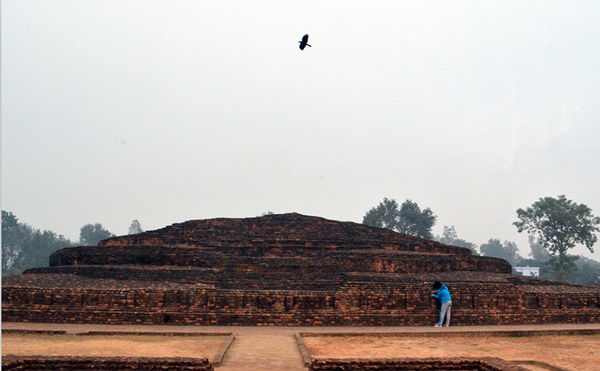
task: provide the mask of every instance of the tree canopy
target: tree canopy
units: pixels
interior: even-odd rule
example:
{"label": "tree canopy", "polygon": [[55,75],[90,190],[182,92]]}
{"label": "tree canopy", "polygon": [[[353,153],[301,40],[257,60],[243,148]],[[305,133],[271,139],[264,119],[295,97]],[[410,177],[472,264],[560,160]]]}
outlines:
{"label": "tree canopy", "polygon": [[106,239],[111,237],[115,237],[115,235],[103,228],[102,224],[98,223],[94,224],[88,224],[81,227],[80,234],[80,244],[87,246],[96,246],[101,240]]}
{"label": "tree canopy", "polygon": [[590,208],[583,204],[579,204],[567,199],[565,195],[561,195],[557,198],[549,197],[541,198],[531,206],[525,209],[517,209],[517,216],[519,220],[513,223],[517,228],[519,233],[524,231],[538,237],[539,244],[547,248],[551,256],[547,263],[556,279],[565,280],[578,268],[574,262],[578,257],[567,255],[568,251],[578,244],[583,244],[593,253],[593,246],[597,240],[595,232],[600,231],[600,218],[594,216]]}
{"label": "tree canopy", "polygon": [[528,238],[528,242],[531,250],[529,254],[533,260],[539,261],[543,262],[548,260],[550,257],[548,250],[543,246],[539,240],[540,239],[536,240],[535,236],[529,234]]}
{"label": "tree canopy", "polygon": [[473,243],[457,237],[457,233],[454,226],[451,227],[443,226],[443,232],[442,236],[436,236],[436,240],[444,244],[461,247],[464,247],[470,249],[474,255],[480,255],[477,249],[477,245]]}
{"label": "tree canopy", "polygon": [[397,201],[393,199],[384,198],[382,202],[368,211],[363,218],[363,224],[375,227],[390,229],[398,232],[412,235],[424,238],[432,238],[431,230],[437,219],[430,208],[421,210],[417,203],[408,199],[399,207]]}
{"label": "tree canopy", "polygon": [[428,208],[421,210],[417,203],[408,199],[401,205],[398,229],[399,232],[429,239],[434,238],[431,231],[437,220],[437,216],[435,216],[430,208]]}
{"label": "tree canopy", "polygon": [[593,253],[592,247],[597,240],[594,232],[600,231],[600,218],[593,215],[590,208],[583,204],[579,204],[567,199],[563,194],[555,198],[550,197],[542,198],[526,209],[517,209],[517,215],[519,220],[513,223],[517,228],[519,233],[524,231],[538,236],[541,244],[549,249],[551,254],[565,255],[567,251],[577,244],[584,244]]}
{"label": "tree canopy", "polygon": [[480,251],[484,256],[495,257],[507,260],[510,264],[514,266],[521,260],[516,243],[505,240],[503,244],[499,239],[490,239],[487,243],[480,245]]}
{"label": "tree canopy", "polygon": [[399,211],[398,204],[395,199],[390,200],[385,197],[382,202],[368,211],[363,218],[363,224],[376,227],[394,230],[398,230],[399,216]]}
{"label": "tree canopy", "polygon": [[59,235],[47,230],[41,231],[30,226],[24,223],[20,223],[17,218],[13,213],[2,210],[2,274],[17,274],[28,268],[47,266],[49,257],[53,252],[74,244],[63,236]]}
{"label": "tree canopy", "polygon": [[128,233],[129,235],[142,233],[143,231],[143,230],[139,221],[136,219],[135,221],[134,219],[129,227]]}

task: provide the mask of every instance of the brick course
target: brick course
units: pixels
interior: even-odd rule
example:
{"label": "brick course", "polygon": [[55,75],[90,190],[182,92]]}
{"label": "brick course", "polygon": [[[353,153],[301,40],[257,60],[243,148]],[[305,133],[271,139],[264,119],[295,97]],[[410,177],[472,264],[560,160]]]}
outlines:
{"label": "brick course", "polygon": [[572,323],[600,322],[600,287],[576,285],[529,277],[511,276],[511,265],[501,259],[472,256],[470,250],[354,223],[333,221],[296,214],[285,214],[243,219],[219,219],[192,221],[137,235],[112,238],[101,242],[100,246],[67,248],[54,253],[50,259],[50,267],[32,269],[19,276],[2,277],[2,320],[73,323],[228,325],[430,325],[436,322],[438,313],[432,295],[431,283],[438,279],[448,285],[453,295],[453,325]]}

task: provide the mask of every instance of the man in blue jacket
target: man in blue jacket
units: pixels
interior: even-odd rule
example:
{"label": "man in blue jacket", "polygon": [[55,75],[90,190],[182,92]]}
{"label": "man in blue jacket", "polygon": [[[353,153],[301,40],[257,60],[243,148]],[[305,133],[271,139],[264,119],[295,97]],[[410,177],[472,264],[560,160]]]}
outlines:
{"label": "man in blue jacket", "polygon": [[440,318],[438,323],[433,327],[448,327],[450,324],[451,311],[452,301],[450,293],[448,287],[437,280],[433,285],[433,288],[438,291],[432,296],[441,302],[440,314]]}

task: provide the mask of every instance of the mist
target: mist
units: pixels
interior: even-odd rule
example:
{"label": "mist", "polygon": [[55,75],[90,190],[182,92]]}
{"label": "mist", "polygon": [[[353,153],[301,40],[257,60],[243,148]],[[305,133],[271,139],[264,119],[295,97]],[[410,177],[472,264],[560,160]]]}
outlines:
{"label": "mist", "polygon": [[[135,218],[148,230],[192,219],[257,216],[265,212],[296,212],[338,220],[361,222],[365,213],[385,197],[418,202],[421,207],[430,207],[439,218],[433,232],[441,235],[443,225],[455,226],[458,236],[479,245],[491,238],[516,242],[522,255],[530,253],[526,237],[513,226],[518,208],[526,208],[541,197],[564,195],[600,214],[600,104],[600,4],[594,2],[520,1],[490,2],[466,1],[399,2],[384,1],[373,4],[355,1],[284,3],[277,2],[115,1],[7,1],[2,1],[2,209],[13,212],[23,222],[77,239],[82,225],[99,222],[116,235],[125,234]],[[600,255],[578,246],[573,252],[600,260]],[[307,33],[312,47],[299,51],[298,42]]]}

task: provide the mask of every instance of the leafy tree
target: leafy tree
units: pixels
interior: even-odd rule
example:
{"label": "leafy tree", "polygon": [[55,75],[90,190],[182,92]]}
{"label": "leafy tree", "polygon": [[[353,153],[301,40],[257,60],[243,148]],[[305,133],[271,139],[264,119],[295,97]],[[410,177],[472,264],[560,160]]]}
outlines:
{"label": "leafy tree", "polygon": [[559,255],[551,255],[548,261],[543,263],[547,266],[542,269],[546,270],[551,276],[553,278],[560,281],[568,281],[571,276],[579,269],[575,263],[579,256],[565,254]]}
{"label": "leafy tree", "polygon": [[533,260],[542,261],[548,261],[550,257],[550,254],[546,248],[542,245],[540,241],[535,239],[534,235],[529,235],[528,240],[531,251],[529,255]]}
{"label": "leafy tree", "polygon": [[539,239],[536,240],[535,236],[529,234],[528,239],[530,249],[529,258],[522,257],[518,264],[521,266],[536,267],[540,267],[540,273],[539,277],[542,278],[552,279],[553,277],[549,259],[550,261],[551,256],[547,249],[540,243]]}
{"label": "leafy tree", "polygon": [[399,222],[400,214],[397,201],[393,199],[391,200],[384,198],[382,202],[377,206],[369,210],[365,215],[363,219],[363,224],[375,227],[389,229],[397,231]]}
{"label": "leafy tree", "polygon": [[513,223],[517,228],[519,233],[524,231],[537,235],[540,243],[549,250],[551,256],[549,262],[553,275],[556,279],[565,280],[575,271],[575,261],[578,257],[568,256],[567,252],[577,244],[584,244],[590,252],[594,252],[592,247],[597,240],[594,232],[600,231],[600,218],[594,216],[590,208],[583,204],[578,204],[568,199],[563,194],[555,198],[550,197],[542,198],[526,209],[518,209],[517,214],[519,221]]}
{"label": "leafy tree", "polygon": [[424,238],[432,238],[431,229],[435,223],[437,218],[429,208],[421,210],[417,203],[408,199],[399,207],[396,199],[385,199],[377,206],[368,211],[363,218],[363,223],[370,226],[394,230],[398,232],[412,235]]}
{"label": "leafy tree", "polygon": [[96,246],[100,241],[112,237],[116,236],[109,231],[104,229],[100,222],[95,224],[88,224],[83,226],[80,231],[80,244],[87,246]]}
{"label": "leafy tree", "polygon": [[398,227],[399,232],[425,238],[432,239],[433,237],[431,230],[435,224],[437,219],[430,208],[428,208],[421,210],[417,203],[407,199],[401,206],[399,215],[400,215]]}
{"label": "leafy tree", "polygon": [[469,248],[474,255],[480,255],[475,244],[467,241],[463,239],[459,239],[456,231],[454,226],[450,227],[444,226],[443,229],[443,234],[440,238],[439,234],[436,238],[436,240],[444,244],[461,247]]}
{"label": "leafy tree", "polygon": [[592,282],[600,282],[600,262],[581,256],[575,262],[578,268],[569,279],[569,282],[580,284],[584,284]]}
{"label": "leafy tree", "polygon": [[[529,255],[531,258],[527,259],[523,258],[518,264],[525,266],[540,267],[540,278],[552,278],[557,279],[558,277],[555,273],[555,268],[559,263],[556,259],[551,259],[552,257],[548,251],[533,235],[529,235],[529,243],[531,251]],[[574,261],[575,266],[564,262],[563,263],[571,275],[566,279],[562,278],[570,283],[583,284],[600,281],[600,262],[583,256],[576,256],[569,259]]]}
{"label": "leafy tree", "polygon": [[143,232],[143,230],[139,221],[136,219],[135,221],[134,219],[129,227],[128,233],[129,235],[138,234]]}
{"label": "leafy tree", "polygon": [[451,245],[453,241],[457,239],[457,233],[454,226],[451,227],[443,226],[443,233],[441,237],[440,236],[436,236],[436,240],[444,244]]}
{"label": "leafy tree", "polygon": [[1,211],[2,223],[2,273],[8,273],[18,260],[23,248],[22,241],[24,235],[23,226],[18,221],[17,217],[11,212],[7,212],[3,210]]}
{"label": "leafy tree", "polygon": [[520,255],[518,254],[518,250],[517,246],[514,242],[506,241],[502,244],[499,239],[490,239],[487,243],[480,245],[480,250],[483,255],[486,256],[501,258],[506,260],[513,266],[517,264],[521,259]]}
{"label": "leafy tree", "polygon": [[7,212],[2,210],[2,270],[3,274],[19,274],[24,270],[29,268],[47,266],[49,256],[54,252],[65,247],[71,246],[74,244],[63,236],[59,235],[47,230],[41,231],[23,223],[19,222],[17,217],[11,212]]}

